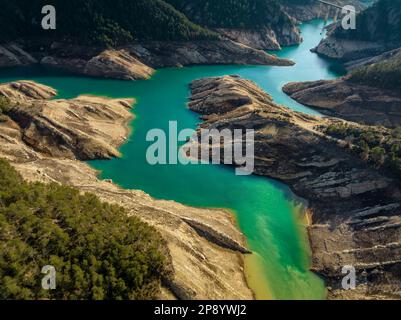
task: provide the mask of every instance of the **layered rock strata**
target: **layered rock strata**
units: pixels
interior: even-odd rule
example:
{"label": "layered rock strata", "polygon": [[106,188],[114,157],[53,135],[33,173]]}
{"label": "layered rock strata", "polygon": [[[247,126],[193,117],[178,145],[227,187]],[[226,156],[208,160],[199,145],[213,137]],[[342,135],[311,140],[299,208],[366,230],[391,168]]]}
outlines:
{"label": "layered rock strata", "polygon": [[334,80],[324,80],[308,82],[300,82],[287,84],[283,87],[283,91],[296,101],[303,104],[317,109],[322,113],[326,115],[339,117],[347,120],[370,125],[382,125],[388,127],[395,127],[401,125],[401,94],[396,91],[383,89],[356,83],[350,80],[348,76]]}
{"label": "layered rock strata", "polygon": [[[205,121],[200,127],[212,129],[255,129],[255,173],[280,180],[290,186],[294,193],[308,200],[310,212],[310,225],[308,229],[313,256],[311,269],[325,279],[330,299],[366,299],[401,298],[401,196],[399,182],[395,178],[369,166],[346,148],[345,142],[326,135],[324,129],[333,124],[344,124],[343,120],[306,115],[275,104],[271,97],[250,81],[233,76],[195,80],[191,85],[192,94],[189,105],[190,109],[202,114]],[[353,266],[356,270],[356,290],[343,290],[342,283],[344,266]],[[355,123],[348,123],[354,126],[361,126]]]}
{"label": "layered rock strata", "polygon": [[170,67],[179,67],[187,65],[221,64],[264,65],[290,66],[294,64],[290,60],[282,59],[252,47],[229,40],[215,40],[213,41],[175,42],[167,41],[151,41],[131,44],[121,48],[107,49],[79,46],[62,43],[41,44],[35,43],[9,44],[0,46],[0,67],[23,66],[37,64],[81,75],[104,78],[128,80],[148,80],[157,68]]}
{"label": "layered rock strata", "polygon": [[174,270],[172,276],[164,280],[161,297],[167,299],[253,299],[253,294],[246,284],[243,263],[243,253],[249,253],[243,236],[236,227],[231,213],[225,210],[199,209],[190,207],[171,201],[159,201],[138,190],[124,190],[110,181],[99,180],[97,171],[78,159],[106,159],[119,155],[117,148],[125,141],[129,133],[128,125],[132,118],[131,106],[134,101],[130,99],[112,99],[87,96],[81,96],[72,100],[58,99],[48,100],[57,94],[54,89],[27,80],[0,85],[0,93],[7,96],[12,106],[0,123],[0,156],[6,159],[29,181],[54,182],[72,186],[84,192],[90,192],[99,196],[102,200],[124,206],[129,213],[156,227],[166,241]]}

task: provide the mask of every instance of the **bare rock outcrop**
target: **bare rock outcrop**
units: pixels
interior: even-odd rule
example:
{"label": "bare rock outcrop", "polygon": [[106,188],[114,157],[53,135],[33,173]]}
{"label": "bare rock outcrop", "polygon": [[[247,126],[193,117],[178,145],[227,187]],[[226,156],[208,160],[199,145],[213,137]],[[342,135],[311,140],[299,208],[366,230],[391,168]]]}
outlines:
{"label": "bare rock outcrop", "polygon": [[123,143],[128,135],[127,123],[131,118],[130,108],[133,101],[129,99],[113,100],[87,96],[81,96],[71,100],[47,100],[56,94],[55,90],[42,85],[38,85],[33,82],[21,81],[0,86],[0,93],[5,92],[5,96],[13,102],[19,102],[9,110],[7,114],[20,128],[22,140],[33,149],[50,156],[84,160],[101,158],[106,159],[119,156],[117,147]]}
{"label": "bare rock outcrop", "polygon": [[107,49],[92,57],[81,59],[78,57],[47,56],[41,59],[41,64],[79,74],[96,77],[129,80],[144,80],[149,79],[154,72],[154,70],[144,64],[124,50]]}
{"label": "bare rock outcrop", "polygon": [[365,41],[353,39],[347,39],[339,38],[334,36],[330,36],[321,41],[317,47],[312,50],[321,55],[334,59],[339,59],[347,61],[357,60],[374,56],[381,54],[386,51],[390,49],[384,43],[380,42]]}
{"label": "bare rock outcrop", "polygon": [[126,47],[126,50],[136,57],[145,64],[154,68],[173,67],[188,65],[219,64],[235,64],[289,66],[295,64],[287,59],[282,59],[269,54],[262,50],[258,50],[252,47],[230,40],[215,40],[213,41],[173,42],[161,42],[155,41],[143,42]]}
{"label": "bare rock outcrop", "polygon": [[19,46],[13,43],[8,44],[4,44],[0,45],[0,68],[5,67],[24,66],[32,64],[37,63],[37,60],[33,56],[26,52]]}
{"label": "bare rock outcrop", "polygon": [[374,1],[372,5],[365,10],[358,13],[355,20],[355,28],[344,28],[339,23],[331,27],[327,37],[315,48],[316,52],[327,57],[349,61],[363,59],[379,55],[387,51],[393,50],[401,46],[400,26],[401,10],[401,3],[398,1],[391,1],[381,0],[379,1]]}
{"label": "bare rock outcrop", "polygon": [[43,43],[29,42],[17,45],[11,44],[0,46],[0,67],[30,65],[38,63],[42,65],[76,74],[95,77],[128,80],[145,80],[150,78],[157,68],[170,67],[179,67],[187,65],[221,64],[266,65],[289,66],[294,64],[291,60],[280,58],[249,46],[227,39],[222,40],[185,42],[181,41],[151,41],[136,43],[113,49],[108,49],[75,45],[63,43]]}
{"label": "bare rock outcrop", "polygon": [[[281,2],[284,10],[292,17],[301,22],[310,21],[314,19],[330,19],[342,17],[339,9],[329,6],[314,0],[302,0],[298,1],[288,0],[282,0]],[[354,6],[358,10],[365,8],[362,2],[358,0],[331,0],[330,3],[337,5],[342,7],[346,5],[350,5]]]}
{"label": "bare rock outcrop", "polygon": [[57,92],[53,88],[40,84],[36,83],[32,81],[20,81],[16,82],[7,83],[3,84],[0,84],[0,95],[1,95],[12,101],[21,102],[27,102],[33,100],[41,100],[50,99],[56,96]]}
{"label": "bare rock outcrop", "polygon": [[273,29],[265,27],[257,30],[249,29],[217,29],[217,31],[225,37],[234,41],[257,49],[266,50],[281,50],[283,46],[287,46],[299,44],[302,42],[302,39],[299,28],[293,26],[282,27],[279,31],[274,31]]}
{"label": "bare rock outcrop", "polygon": [[238,29],[218,29],[217,31],[225,37],[248,46],[251,46],[257,49],[278,50],[282,49],[279,43],[273,30],[266,29],[260,30]]}
{"label": "bare rock outcrop", "polygon": [[[131,215],[136,215],[144,221],[157,228],[167,243],[174,272],[168,279],[164,279],[161,297],[169,299],[253,299],[253,294],[248,287],[245,279],[242,253],[247,252],[244,237],[236,227],[231,213],[225,210],[201,209],[185,206],[175,202],[156,200],[139,190],[125,190],[109,181],[101,180],[97,177],[98,173],[87,164],[77,159],[84,158],[107,158],[118,155],[117,148],[126,138],[128,133],[127,124],[132,118],[131,107],[133,99],[111,99],[87,96],[82,96],[72,100],[45,100],[55,95],[55,91],[48,87],[29,82],[29,90],[18,91],[27,86],[27,82],[17,82],[13,84],[3,85],[8,91],[10,99],[15,105],[8,114],[8,118],[0,122],[0,156],[8,160],[29,181],[55,182],[76,187],[83,192],[90,192],[99,196],[102,200],[124,206]],[[31,92],[48,92],[47,96],[33,96]],[[10,94],[11,87],[14,93]]]}
{"label": "bare rock outcrop", "polygon": [[283,88],[283,91],[296,101],[303,104],[317,109],[326,115],[339,117],[347,120],[370,125],[382,125],[388,127],[395,127],[401,125],[401,95],[399,92],[360,84],[353,82],[347,77],[334,80],[326,80],[286,84]]}
{"label": "bare rock outcrop", "polygon": [[401,53],[401,48],[396,48],[398,49],[391,50],[375,56],[370,56],[365,58],[349,61],[345,63],[345,66],[347,70],[351,71],[357,69],[357,68],[371,65],[382,62],[388,60]]}
{"label": "bare rock outcrop", "polygon": [[[311,213],[310,218],[309,236],[313,253],[312,270],[321,275],[325,279],[330,299],[346,299],[401,298],[401,292],[401,195],[399,183],[394,177],[369,166],[346,148],[344,142],[326,135],[324,129],[333,124],[345,122],[334,118],[321,118],[300,113],[274,103],[269,95],[265,93],[252,82],[235,76],[196,80],[191,84],[192,96],[189,105],[190,109],[202,113],[205,121],[201,126],[211,129],[255,129],[255,173],[277,179],[289,185],[296,194],[308,200]],[[355,267],[357,275],[357,290],[343,290],[341,282],[343,277],[342,268],[349,265]],[[352,126],[361,126],[353,122]]]}

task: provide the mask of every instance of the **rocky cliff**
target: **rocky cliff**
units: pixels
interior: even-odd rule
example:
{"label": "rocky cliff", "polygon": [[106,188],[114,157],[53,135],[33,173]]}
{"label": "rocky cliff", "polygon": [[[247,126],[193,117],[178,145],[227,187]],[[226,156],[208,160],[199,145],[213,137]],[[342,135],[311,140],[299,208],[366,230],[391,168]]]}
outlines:
{"label": "rocky cliff", "polygon": [[349,61],[344,64],[346,68],[348,71],[352,71],[359,68],[368,66],[382,62],[388,61],[390,59],[400,54],[401,54],[401,48],[396,48],[398,49],[391,50],[378,55],[372,56],[367,57],[355,60]]}
{"label": "rocky cliff", "polygon": [[[309,236],[313,254],[312,269],[325,279],[330,299],[346,299],[401,298],[401,276],[401,195],[398,181],[394,177],[369,166],[349,150],[345,142],[327,135],[325,130],[333,125],[346,122],[332,118],[320,118],[299,113],[274,103],[269,95],[265,93],[252,82],[233,76],[195,80],[191,85],[192,94],[189,105],[190,109],[201,113],[205,122],[200,126],[208,128],[225,129],[255,129],[255,165],[257,174],[275,178],[289,185],[296,194],[308,200],[311,213],[310,218]],[[355,290],[343,291],[341,283],[343,277],[342,268],[349,265],[356,268],[357,286]],[[347,124],[357,128],[363,127],[354,123]]]}
{"label": "rocky cliff", "polygon": [[347,76],[334,80],[305,82],[303,83],[289,83],[283,87],[283,91],[299,102],[318,109],[323,113],[327,115],[340,117],[349,120],[372,125],[383,125],[387,127],[396,127],[401,125],[401,94],[400,90],[401,80],[401,48],[380,55],[365,59],[357,60],[347,64],[350,72]]}
{"label": "rocky cliff", "polygon": [[20,48],[21,47],[13,43],[9,44],[0,45],[0,67],[7,67],[22,66],[37,63],[37,60],[29,54]]}
{"label": "rocky cliff", "polygon": [[252,47],[229,40],[222,40],[220,41],[175,42],[159,42],[151,41],[129,46],[125,49],[131,54],[135,56],[146,64],[154,68],[168,67],[190,65],[215,64],[235,64],[289,66],[295,64],[287,59],[282,59],[269,54],[264,51],[255,49]]}
{"label": "rocky cliff", "polygon": [[[284,10],[292,17],[301,22],[309,21],[315,19],[333,19],[341,17],[341,11],[333,7],[324,4],[314,0],[280,0]],[[362,1],[356,0],[331,0],[329,2],[342,7],[346,5],[350,5],[354,6],[357,10],[361,10],[365,7]]]}
{"label": "rocky cliff", "polygon": [[327,57],[346,60],[355,60],[370,57],[401,47],[401,34],[400,30],[401,24],[401,2],[390,0],[379,0],[373,5],[356,16],[356,28],[346,30],[341,27],[341,25],[337,25],[329,34],[315,49],[316,52]]}
{"label": "rocky cliff", "polygon": [[356,83],[350,80],[348,76],[334,80],[326,80],[286,84],[283,88],[283,91],[296,101],[303,104],[317,109],[321,112],[326,115],[338,117],[348,120],[370,125],[381,125],[389,127],[395,127],[401,125],[401,96],[400,92]]}
{"label": "rocky cliff", "polygon": [[313,51],[323,56],[328,57],[334,59],[340,59],[346,61],[350,61],[355,60],[364,59],[378,55],[388,50],[393,49],[385,43],[376,42],[372,41],[344,39],[329,35],[326,39],[322,40],[317,47],[313,49]]}
{"label": "rocky cliff", "polygon": [[0,85],[0,93],[8,97],[11,102],[6,117],[2,117],[0,124],[0,156],[11,162],[24,178],[32,181],[55,182],[77,187],[83,192],[90,192],[99,196],[102,200],[118,204],[126,208],[129,213],[156,227],[167,242],[173,265],[174,272],[171,278],[165,279],[161,298],[170,299],[252,299],[253,295],[245,280],[243,265],[243,253],[248,253],[243,236],[234,225],[232,213],[223,210],[199,209],[181,205],[172,201],[158,201],[141,191],[121,189],[110,181],[104,181],[97,178],[97,172],[79,159],[102,159],[118,155],[117,147],[126,140],[128,133],[128,123],[132,119],[131,106],[133,99],[111,99],[88,96],[83,96],[70,100],[58,99],[50,100],[56,93],[54,89],[32,82],[22,81]]}
{"label": "rocky cliff", "polygon": [[236,64],[288,66],[294,64],[290,60],[278,58],[263,51],[229,40],[211,40],[209,41],[176,42],[168,41],[146,41],[139,43],[135,43],[115,49],[106,49],[82,46],[54,42],[49,44],[29,43],[0,45],[0,67],[23,66],[39,63],[45,66],[58,69],[77,74],[96,77],[129,80],[142,80],[150,78],[155,68],[170,67],[178,67],[186,65],[213,64]]}
{"label": "rocky cliff", "polygon": [[299,30],[295,23],[281,7],[278,0],[266,0],[262,1],[254,0],[239,0],[235,1],[225,0],[216,1],[200,0],[165,0],[170,3],[178,10],[183,13],[194,22],[217,33],[227,38],[254,48],[268,50],[280,50],[281,46],[285,46],[298,44],[302,41]]}
{"label": "rocky cliff", "polygon": [[279,31],[275,31],[269,28],[265,27],[261,28],[257,30],[247,29],[224,29],[222,28],[216,30],[225,37],[232,40],[254,48],[264,50],[281,50],[283,46],[289,46],[299,44],[303,41],[299,29],[295,26],[289,26],[287,27],[282,27]]}

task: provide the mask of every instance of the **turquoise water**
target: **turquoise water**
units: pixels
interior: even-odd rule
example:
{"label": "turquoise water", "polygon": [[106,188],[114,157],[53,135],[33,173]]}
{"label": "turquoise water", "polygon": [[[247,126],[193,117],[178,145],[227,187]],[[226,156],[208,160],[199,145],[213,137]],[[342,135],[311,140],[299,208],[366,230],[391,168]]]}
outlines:
{"label": "turquoise water", "polygon": [[91,166],[101,171],[101,178],[110,179],[125,188],[140,189],[159,199],[173,200],[189,205],[203,207],[219,207],[231,209],[234,213],[242,231],[246,236],[249,247],[256,253],[246,259],[247,280],[259,299],[324,299],[325,291],[323,282],[315,275],[309,271],[310,256],[305,226],[302,217],[303,207],[301,201],[295,197],[286,186],[266,178],[254,176],[236,176],[232,168],[213,165],[149,165],[146,160],[146,151],[150,144],[145,138],[148,131],[155,128],[160,128],[168,132],[169,121],[178,121],[178,129],[195,128],[200,121],[197,115],[188,110],[186,105],[189,94],[188,84],[193,80],[204,77],[235,74],[254,81],[274,97],[275,101],[297,110],[311,114],[318,114],[312,110],[297,103],[282,93],[281,88],[286,82],[334,78],[342,74],[341,66],[327,60],[323,60],[308,50],[317,44],[321,38],[323,22],[315,21],[301,26],[305,42],[299,46],[289,47],[278,53],[279,57],[284,57],[294,60],[297,64],[291,67],[247,66],[202,66],[160,70],[148,81],[129,82],[113,80],[104,80],[62,75],[38,68],[22,69],[12,69],[0,72],[0,82],[22,79],[31,79],[51,86],[57,89],[61,98],[71,98],[83,93],[115,97],[134,97],[138,100],[133,110],[136,116],[132,124],[133,131],[127,143],[121,147],[123,158],[106,161],[90,161]]}

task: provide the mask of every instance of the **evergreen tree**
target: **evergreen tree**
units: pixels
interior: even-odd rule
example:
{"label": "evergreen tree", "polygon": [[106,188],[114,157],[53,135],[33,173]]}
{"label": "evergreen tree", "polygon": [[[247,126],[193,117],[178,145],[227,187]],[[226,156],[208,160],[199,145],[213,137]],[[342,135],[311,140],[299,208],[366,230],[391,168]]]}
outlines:
{"label": "evergreen tree", "polygon": [[[81,194],[78,190],[56,184],[28,183],[5,161],[0,159],[0,299],[155,299],[159,292],[161,278],[168,275],[169,263],[166,257],[167,248],[160,235],[152,228],[135,217],[129,217],[123,208],[102,202],[93,194]],[[40,272],[45,265],[55,266],[56,272],[56,290],[42,290],[41,279],[45,276]]]}

